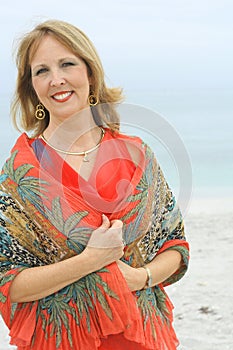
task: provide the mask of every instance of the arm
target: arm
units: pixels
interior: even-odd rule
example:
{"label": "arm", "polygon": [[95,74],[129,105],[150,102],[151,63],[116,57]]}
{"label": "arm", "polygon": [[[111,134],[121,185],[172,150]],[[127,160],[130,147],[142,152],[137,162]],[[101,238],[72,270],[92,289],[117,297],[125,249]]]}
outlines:
{"label": "arm", "polygon": [[110,223],[107,217],[104,216],[102,224],[98,229],[94,231],[90,240],[86,248],[81,254],[60,262],[49,265],[30,268],[24,270],[18,274],[12,283],[10,290],[10,294],[11,302],[28,302],[40,299],[56,292],[66,286],[95,271],[96,271],[119,259],[123,255],[122,232],[122,221],[116,220]]}
{"label": "arm", "polygon": [[[174,250],[168,250],[163,252],[158,255],[149,263],[145,266],[149,268],[151,272],[152,278],[152,286],[158,285],[170,277],[173,273],[179,269],[182,260],[182,256],[178,251]],[[134,268],[130,266],[119,260],[118,262],[118,266],[124,276],[131,291],[143,289],[146,283],[147,279],[147,274],[146,270],[142,267],[138,268]]]}

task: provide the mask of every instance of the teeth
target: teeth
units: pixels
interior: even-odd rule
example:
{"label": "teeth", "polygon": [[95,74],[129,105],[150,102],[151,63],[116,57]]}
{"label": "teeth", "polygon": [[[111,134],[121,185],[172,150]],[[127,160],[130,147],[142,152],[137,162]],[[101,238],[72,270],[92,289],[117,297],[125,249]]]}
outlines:
{"label": "teeth", "polygon": [[66,92],[68,93],[57,94],[53,96],[55,99],[60,100],[64,99],[71,95],[73,93],[71,92]]}

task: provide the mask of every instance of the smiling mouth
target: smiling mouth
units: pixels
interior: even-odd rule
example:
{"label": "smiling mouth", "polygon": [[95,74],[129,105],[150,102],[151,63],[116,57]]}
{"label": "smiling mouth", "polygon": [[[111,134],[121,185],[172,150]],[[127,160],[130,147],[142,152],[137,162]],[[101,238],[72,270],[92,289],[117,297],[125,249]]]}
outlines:
{"label": "smiling mouth", "polygon": [[52,96],[53,99],[59,102],[64,102],[68,100],[73,93],[74,92],[71,91],[67,92],[63,92],[57,93]]}

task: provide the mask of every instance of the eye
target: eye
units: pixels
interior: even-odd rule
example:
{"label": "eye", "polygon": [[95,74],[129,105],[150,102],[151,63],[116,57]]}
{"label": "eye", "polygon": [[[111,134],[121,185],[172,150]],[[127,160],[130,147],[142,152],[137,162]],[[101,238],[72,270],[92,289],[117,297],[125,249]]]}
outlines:
{"label": "eye", "polygon": [[49,70],[46,68],[40,68],[40,69],[36,71],[35,75],[38,76],[41,74],[45,73]]}
{"label": "eye", "polygon": [[76,65],[72,62],[68,61],[67,62],[63,62],[62,65],[62,67],[67,67]]}

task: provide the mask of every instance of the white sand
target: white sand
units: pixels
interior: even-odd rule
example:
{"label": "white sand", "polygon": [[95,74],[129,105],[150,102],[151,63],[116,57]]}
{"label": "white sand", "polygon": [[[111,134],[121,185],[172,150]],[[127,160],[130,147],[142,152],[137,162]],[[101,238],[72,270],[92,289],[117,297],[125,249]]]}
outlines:
{"label": "white sand", "polygon": [[8,350],[12,349],[12,350],[16,349],[15,347],[11,346],[8,345],[8,330],[3,322],[1,318],[0,319],[0,350]]}
{"label": "white sand", "polygon": [[[181,344],[179,350],[233,350],[233,280],[232,276],[233,264],[233,214],[232,201],[223,199],[207,201],[203,199],[193,202],[185,218],[187,239],[190,243],[191,253],[190,267],[188,272],[184,278],[179,282],[167,288],[167,291],[173,301],[175,308],[174,317],[175,315],[174,325]],[[8,332],[1,320],[0,325],[0,350],[4,350],[15,349],[8,345]]]}
{"label": "white sand", "polygon": [[175,316],[174,325],[181,344],[178,350],[233,350],[233,253],[233,216],[232,201],[223,200],[211,200],[211,202],[204,200],[194,203],[185,219],[186,225],[186,233],[190,246],[191,256],[189,270],[184,278],[179,282],[167,288],[169,294],[175,307],[174,317]]}

